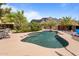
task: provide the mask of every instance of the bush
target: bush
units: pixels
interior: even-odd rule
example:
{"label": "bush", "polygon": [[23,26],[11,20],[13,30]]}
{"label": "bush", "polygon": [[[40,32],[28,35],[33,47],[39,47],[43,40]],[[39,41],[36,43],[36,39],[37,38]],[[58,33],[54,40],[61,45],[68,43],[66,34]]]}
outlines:
{"label": "bush", "polygon": [[31,31],[37,31],[41,30],[41,27],[39,23],[35,22],[31,22],[30,25]]}

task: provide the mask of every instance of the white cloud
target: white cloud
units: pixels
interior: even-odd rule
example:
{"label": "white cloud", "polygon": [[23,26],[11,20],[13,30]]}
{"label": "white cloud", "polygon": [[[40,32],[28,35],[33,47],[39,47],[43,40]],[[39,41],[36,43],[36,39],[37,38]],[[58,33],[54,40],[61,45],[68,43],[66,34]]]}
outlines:
{"label": "white cloud", "polygon": [[11,6],[7,5],[2,5],[1,8],[7,8],[5,7],[9,8]]}
{"label": "white cloud", "polygon": [[[26,11],[25,13],[24,11],[24,16],[27,17],[28,21],[31,21],[33,19],[38,19],[42,18],[39,12],[35,11]],[[1,8],[6,8],[6,7],[8,8],[12,8],[12,12],[16,12],[18,9],[13,6],[7,5],[2,5]]]}
{"label": "white cloud", "polygon": [[12,12],[16,12],[17,10],[18,9],[14,7],[9,5],[2,5],[1,8],[12,8]]}
{"label": "white cloud", "polygon": [[40,14],[38,13],[40,12],[34,11],[28,11],[30,12],[26,12],[23,14],[27,17],[28,21],[31,21],[33,19],[38,19],[42,18]]}

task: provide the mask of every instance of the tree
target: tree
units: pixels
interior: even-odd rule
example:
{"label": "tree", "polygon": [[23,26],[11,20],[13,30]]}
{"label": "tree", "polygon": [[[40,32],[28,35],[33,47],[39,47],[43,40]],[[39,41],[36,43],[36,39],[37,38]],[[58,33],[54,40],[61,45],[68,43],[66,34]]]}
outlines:
{"label": "tree", "polygon": [[62,19],[60,23],[60,25],[72,25],[72,18],[70,17],[62,17]]}
{"label": "tree", "polygon": [[13,22],[15,26],[15,30],[18,32],[24,32],[29,31],[29,24],[26,17],[24,15],[24,11],[17,11],[16,13],[12,13],[10,16],[11,23],[12,22]]}
{"label": "tree", "polygon": [[7,4],[5,3],[0,3],[0,9],[2,5]]}
{"label": "tree", "polygon": [[6,23],[13,23],[14,25],[14,29],[15,27],[16,32],[25,32],[30,30],[29,25],[29,24],[26,17],[24,15],[24,11],[11,12],[9,11],[12,9],[7,9],[7,8],[3,11],[5,11],[5,14],[2,19],[3,21],[1,22]]}
{"label": "tree", "polygon": [[79,24],[79,20],[77,20],[78,26]]}
{"label": "tree", "polygon": [[4,10],[1,8],[1,6],[5,4],[6,3],[0,3],[0,21],[1,19],[1,18],[3,15],[2,11]]}
{"label": "tree", "polygon": [[47,28],[48,26],[47,22],[43,21],[40,23],[40,24],[42,28]]}
{"label": "tree", "polygon": [[60,23],[60,25],[63,25],[66,31],[67,30],[74,30],[75,28],[76,27],[73,27],[78,25],[77,21],[73,19],[70,17],[63,17]]}
{"label": "tree", "polygon": [[2,10],[2,12],[1,23],[6,23],[7,20],[9,20],[8,17],[9,16],[11,12],[11,8],[6,8]]}
{"label": "tree", "polygon": [[30,23],[31,31],[36,31],[41,30],[41,27],[39,23],[35,22],[32,22]]}
{"label": "tree", "polygon": [[51,30],[52,28],[53,27],[57,25],[56,21],[52,20],[48,20],[50,21],[47,21],[48,26]]}
{"label": "tree", "polygon": [[41,26],[45,27],[43,28],[48,28],[52,29],[52,27],[57,25],[56,21],[54,20],[49,20],[47,21],[41,22]]}

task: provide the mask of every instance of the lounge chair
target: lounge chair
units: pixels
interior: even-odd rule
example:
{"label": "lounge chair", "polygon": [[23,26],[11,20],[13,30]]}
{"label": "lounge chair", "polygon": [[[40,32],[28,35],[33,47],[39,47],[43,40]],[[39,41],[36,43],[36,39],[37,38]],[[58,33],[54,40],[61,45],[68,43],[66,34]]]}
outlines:
{"label": "lounge chair", "polygon": [[74,36],[78,36],[79,38],[79,34],[75,32],[73,32],[72,35]]}
{"label": "lounge chair", "polygon": [[10,29],[8,28],[4,29],[0,29],[0,38],[10,38],[9,31],[10,33]]}
{"label": "lounge chair", "polygon": [[10,38],[9,31],[10,33],[10,29],[9,28],[5,28],[7,29],[4,29],[4,35],[5,39],[6,37]]}
{"label": "lounge chair", "polygon": [[10,29],[8,28],[4,29],[0,29],[0,38],[10,38],[9,31],[10,33]]}
{"label": "lounge chair", "polygon": [[71,34],[78,37],[79,37],[79,29],[76,29],[76,31]]}
{"label": "lounge chair", "polygon": [[0,30],[0,38],[1,40],[4,36],[4,32],[1,32]]}

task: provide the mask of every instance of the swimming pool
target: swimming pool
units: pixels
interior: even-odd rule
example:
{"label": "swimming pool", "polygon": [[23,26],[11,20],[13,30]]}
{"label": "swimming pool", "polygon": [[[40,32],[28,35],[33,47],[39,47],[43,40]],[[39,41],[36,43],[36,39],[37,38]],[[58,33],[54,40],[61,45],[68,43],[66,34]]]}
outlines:
{"label": "swimming pool", "polygon": [[50,48],[62,48],[67,46],[68,44],[68,42],[59,36],[57,35],[57,31],[51,31],[53,32],[47,31],[43,31],[45,32],[38,32],[29,34],[29,37],[27,37],[22,40],[23,42],[27,42],[35,44],[43,47]]}

